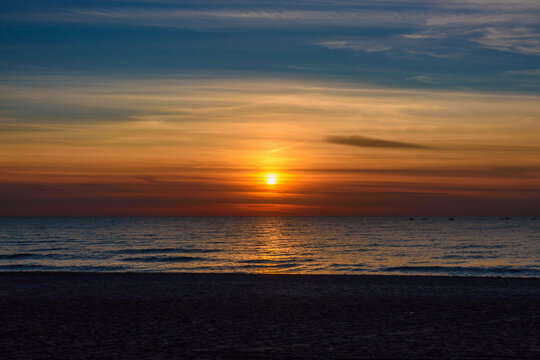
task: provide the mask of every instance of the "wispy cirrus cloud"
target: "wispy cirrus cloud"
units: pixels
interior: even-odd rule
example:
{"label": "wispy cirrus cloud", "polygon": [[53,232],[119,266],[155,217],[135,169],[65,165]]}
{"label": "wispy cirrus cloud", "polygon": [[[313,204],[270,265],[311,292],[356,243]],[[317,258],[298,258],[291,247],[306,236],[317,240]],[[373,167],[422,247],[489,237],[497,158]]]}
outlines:
{"label": "wispy cirrus cloud", "polygon": [[431,76],[425,75],[418,75],[416,76],[415,76],[407,78],[407,80],[413,80],[418,81],[424,83],[431,84],[435,84],[440,83],[440,80]]}
{"label": "wispy cirrus cloud", "polygon": [[534,179],[540,177],[540,166],[536,165],[530,166],[517,166],[495,167],[486,166],[441,168],[420,168],[416,167],[390,168],[326,168],[298,169],[293,170],[297,172],[308,172],[338,174],[368,174],[389,175],[412,176],[420,176],[453,178],[457,177],[466,178],[477,178],[488,177],[524,179],[525,178]]}
{"label": "wispy cirrus cloud", "polygon": [[13,14],[1,17],[6,21],[76,23],[102,23],[125,24],[140,26],[174,27],[181,28],[211,30],[223,29],[225,30],[263,28],[309,28],[317,26],[340,27],[374,27],[383,28],[412,25],[424,18],[423,14],[415,11],[395,12],[389,12],[382,9],[336,9],[332,8],[320,9],[308,7],[303,9],[293,8],[245,8],[185,9],[180,7],[164,8],[114,8],[110,7],[90,8],[76,8],[57,10],[53,12],[32,12],[24,14]]}
{"label": "wispy cirrus cloud", "polygon": [[526,70],[516,70],[508,71],[505,73],[512,75],[520,75],[531,76],[529,75],[536,76],[540,76],[540,69],[528,69]]}
{"label": "wispy cirrus cloud", "polygon": [[375,43],[369,41],[363,40],[341,40],[337,41],[325,41],[315,42],[314,45],[318,45],[323,46],[329,49],[344,49],[359,50],[364,51],[368,53],[373,53],[387,51],[392,49],[392,46],[384,45],[379,45]]}
{"label": "wispy cirrus cloud", "polygon": [[456,52],[456,43],[461,51],[471,52],[481,48],[527,55],[540,55],[540,27],[538,21],[540,14],[540,6],[536,3],[526,1],[511,3],[517,6],[508,6],[499,1],[471,2],[449,1],[447,4],[436,2],[430,6],[421,6],[415,9],[415,24],[410,26],[410,30],[399,34],[390,33],[385,36],[362,35],[358,37],[336,38],[331,38],[315,42],[316,45],[324,46],[330,49],[347,49],[355,51],[374,52],[392,49],[407,53],[422,54],[443,57]]}
{"label": "wispy cirrus cloud", "polygon": [[367,37],[348,39],[332,39],[313,43],[331,49],[345,49],[368,52],[379,52],[393,49],[400,50],[404,53],[424,55],[441,58],[451,57],[456,54],[456,49],[453,45],[457,41],[464,44],[459,51],[474,51],[476,47],[472,44],[477,43],[484,48],[501,51],[529,55],[540,55],[540,32],[532,27],[512,27],[510,23],[503,26],[490,25],[490,26],[449,27],[429,27],[423,31],[390,36],[385,38],[377,37]]}
{"label": "wispy cirrus cloud", "polygon": [[516,9],[509,11],[477,10],[470,13],[440,14],[429,17],[423,30],[400,35],[404,38],[413,39],[420,41],[427,40],[459,39],[478,44],[485,48],[502,51],[532,55],[540,55],[540,29],[538,22],[540,11],[538,7],[532,6],[528,8]]}
{"label": "wispy cirrus cloud", "polygon": [[524,27],[508,28],[499,29],[490,27],[482,30],[481,36],[472,40],[486,47],[497,50],[510,52],[521,53],[529,55],[540,55],[540,32],[537,32],[532,29]]}

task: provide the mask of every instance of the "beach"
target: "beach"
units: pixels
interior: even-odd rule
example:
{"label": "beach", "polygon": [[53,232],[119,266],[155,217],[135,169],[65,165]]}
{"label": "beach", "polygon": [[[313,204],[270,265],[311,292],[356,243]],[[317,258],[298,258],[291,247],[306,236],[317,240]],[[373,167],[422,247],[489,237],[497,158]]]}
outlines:
{"label": "beach", "polygon": [[378,358],[397,359],[430,358],[450,359],[537,358],[540,354],[538,331],[540,327],[540,279],[525,278],[406,276],[207,274],[137,273],[2,272],[0,276],[0,354],[3,359],[86,359],[95,358],[134,359],[324,359]]}

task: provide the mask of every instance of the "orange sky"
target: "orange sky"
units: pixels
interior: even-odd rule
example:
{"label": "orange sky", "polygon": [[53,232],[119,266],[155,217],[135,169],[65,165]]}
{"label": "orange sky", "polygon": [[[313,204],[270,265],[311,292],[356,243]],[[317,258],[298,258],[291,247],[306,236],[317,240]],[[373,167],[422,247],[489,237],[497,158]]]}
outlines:
{"label": "orange sky", "polygon": [[[461,91],[405,90],[338,83],[264,78],[145,79],[141,80],[44,76],[26,83],[0,85],[2,96],[19,111],[3,110],[0,122],[0,215],[533,215],[540,209],[540,96],[512,95]],[[275,176],[275,184],[267,184],[268,175]]]}

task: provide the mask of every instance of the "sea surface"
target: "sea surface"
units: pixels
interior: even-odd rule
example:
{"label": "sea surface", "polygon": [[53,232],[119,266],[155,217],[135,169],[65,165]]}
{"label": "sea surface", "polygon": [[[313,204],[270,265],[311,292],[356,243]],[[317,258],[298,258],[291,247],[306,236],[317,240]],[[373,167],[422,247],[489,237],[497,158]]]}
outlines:
{"label": "sea surface", "polygon": [[0,271],[82,271],[105,272],[228,272],[251,273],[358,274],[406,274],[480,276],[540,277],[540,218],[524,217],[501,218],[497,217],[301,217],[16,217],[0,217]]}

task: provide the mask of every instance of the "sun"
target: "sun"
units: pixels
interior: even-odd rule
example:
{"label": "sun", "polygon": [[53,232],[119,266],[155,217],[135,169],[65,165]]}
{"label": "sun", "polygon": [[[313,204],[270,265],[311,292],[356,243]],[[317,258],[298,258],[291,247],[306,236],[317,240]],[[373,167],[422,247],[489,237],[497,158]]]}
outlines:
{"label": "sun", "polygon": [[275,185],[277,182],[277,176],[274,174],[270,174],[266,175],[266,183],[269,185]]}

